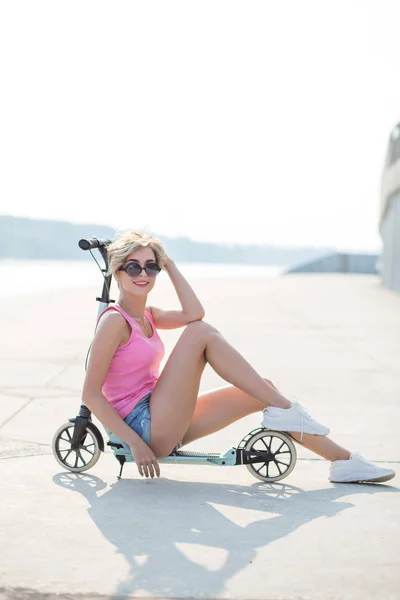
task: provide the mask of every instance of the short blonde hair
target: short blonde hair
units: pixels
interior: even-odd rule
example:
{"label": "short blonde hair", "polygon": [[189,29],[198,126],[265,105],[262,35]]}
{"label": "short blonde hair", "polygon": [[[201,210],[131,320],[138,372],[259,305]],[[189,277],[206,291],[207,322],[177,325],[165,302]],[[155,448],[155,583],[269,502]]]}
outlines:
{"label": "short blonde hair", "polygon": [[150,235],[143,234],[136,231],[126,231],[124,232],[117,232],[112,242],[107,247],[107,251],[109,264],[107,274],[113,276],[124,263],[130,254],[139,248],[144,247],[148,247],[152,249],[155,255],[155,261],[162,269],[168,256],[161,241]]}

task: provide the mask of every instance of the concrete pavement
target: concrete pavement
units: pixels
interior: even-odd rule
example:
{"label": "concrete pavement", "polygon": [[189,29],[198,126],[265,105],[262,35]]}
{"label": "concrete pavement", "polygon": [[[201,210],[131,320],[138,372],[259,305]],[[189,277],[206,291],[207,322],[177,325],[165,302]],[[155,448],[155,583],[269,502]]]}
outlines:
{"label": "concrete pavement", "polygon": [[[290,477],[275,485],[258,482],[244,467],[222,468],[163,465],[161,479],[141,480],[133,463],[126,465],[123,480],[117,481],[118,463],[108,449],[91,471],[77,475],[62,470],[51,455],[51,439],[55,429],[78,411],[87,348],[93,331],[98,290],[90,288],[0,299],[2,340],[0,371],[0,598],[222,598],[282,600],[400,599],[399,435],[400,409],[400,295],[383,288],[377,276],[324,274],[246,280],[232,279],[195,279],[190,282],[205,307],[206,317],[262,376],[270,378],[285,395],[299,399],[317,419],[331,426],[331,437],[339,443],[397,471],[398,476],[386,485],[330,484],[327,462],[298,446],[299,461]],[[217,433],[194,443],[188,449],[227,450],[260,422],[260,415],[252,415]],[[148,303],[167,308],[180,307],[170,281],[158,281]],[[226,384],[207,364],[199,392]],[[168,355],[183,329],[160,332]]]}

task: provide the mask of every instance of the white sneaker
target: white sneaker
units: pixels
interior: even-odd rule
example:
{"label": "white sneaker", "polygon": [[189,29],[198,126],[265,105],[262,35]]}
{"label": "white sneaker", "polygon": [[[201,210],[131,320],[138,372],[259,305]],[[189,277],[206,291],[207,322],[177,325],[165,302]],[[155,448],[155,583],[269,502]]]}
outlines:
{"label": "white sneaker", "polygon": [[305,408],[300,405],[296,400],[289,409],[284,409],[276,407],[268,407],[263,411],[264,415],[263,417],[262,426],[271,430],[300,432],[302,440],[303,433],[318,435],[326,435],[330,432],[329,428],[319,423],[314,419],[310,415]]}
{"label": "white sneaker", "polygon": [[382,482],[390,480],[395,476],[395,472],[393,470],[380,467],[364,458],[361,454],[356,453],[351,455],[350,460],[338,460],[331,462],[330,467],[329,480],[333,482],[345,482],[349,483],[368,482]]}

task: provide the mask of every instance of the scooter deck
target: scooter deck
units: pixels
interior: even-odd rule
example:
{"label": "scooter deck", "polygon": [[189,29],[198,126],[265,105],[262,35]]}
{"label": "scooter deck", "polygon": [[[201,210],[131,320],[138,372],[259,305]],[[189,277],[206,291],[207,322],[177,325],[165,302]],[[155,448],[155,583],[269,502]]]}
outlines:
{"label": "scooter deck", "polygon": [[231,448],[228,452],[221,454],[221,453],[186,451],[179,451],[169,456],[159,459],[159,463],[186,464],[201,464],[227,466],[234,465],[236,461],[236,450]]}
{"label": "scooter deck", "polygon": [[185,451],[184,451],[177,451],[176,455],[190,457],[218,457],[222,455],[220,453],[206,452]]}
{"label": "scooter deck", "polygon": [[[230,466],[236,464],[236,449],[230,448],[226,453],[206,452],[190,451],[180,450],[166,457],[158,459],[158,463],[169,464],[198,464],[209,465]],[[126,462],[134,462],[134,460],[131,453],[126,451],[125,448],[116,448],[114,444],[118,443],[116,438],[112,437],[108,443],[108,445],[113,444],[113,450],[116,456],[124,457]]]}

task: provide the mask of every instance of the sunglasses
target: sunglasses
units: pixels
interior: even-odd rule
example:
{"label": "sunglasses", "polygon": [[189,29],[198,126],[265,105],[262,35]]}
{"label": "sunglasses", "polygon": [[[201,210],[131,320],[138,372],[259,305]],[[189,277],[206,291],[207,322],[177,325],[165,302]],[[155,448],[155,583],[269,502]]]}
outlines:
{"label": "sunglasses", "polygon": [[149,263],[143,268],[139,263],[131,262],[126,265],[118,269],[118,271],[124,271],[130,277],[138,277],[141,273],[143,269],[144,269],[148,277],[156,277],[161,270],[161,268],[155,263]]}

